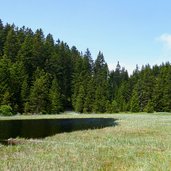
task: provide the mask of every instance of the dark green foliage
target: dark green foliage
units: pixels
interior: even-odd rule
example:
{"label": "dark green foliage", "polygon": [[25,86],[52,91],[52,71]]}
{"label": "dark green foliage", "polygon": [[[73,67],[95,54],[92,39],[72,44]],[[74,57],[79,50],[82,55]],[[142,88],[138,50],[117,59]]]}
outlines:
{"label": "dark green foliage", "polygon": [[140,70],[137,66],[132,75],[128,76],[127,70],[118,63],[117,64],[115,70],[109,71],[102,52],[98,53],[97,57],[94,62],[88,49],[87,48],[84,54],[79,52],[75,46],[70,48],[65,42],[59,40],[55,42],[52,35],[48,34],[45,38],[43,31],[39,29],[34,32],[30,29],[25,27],[19,28],[9,24],[4,25],[0,19],[0,105],[4,105],[11,106],[14,113],[59,113],[65,110],[74,110],[81,113],[88,113],[97,112],[102,113],[106,112],[113,113],[130,111],[135,112],[171,111],[171,64],[168,62],[159,66],[155,65],[152,69],[149,65],[143,66]]}
{"label": "dark green foliage", "polygon": [[140,111],[144,111],[143,110],[147,104],[148,102],[152,97],[153,91],[154,79],[155,79],[153,75],[152,76],[152,71],[149,65],[146,65],[146,66],[142,68],[142,70],[140,74],[140,78],[138,82],[138,93],[139,97]]}
{"label": "dark green foliage", "polygon": [[96,113],[102,113],[106,112],[106,104],[107,100],[106,89],[102,89],[104,88],[103,84],[102,86],[100,85],[96,88],[95,93],[95,98],[93,106],[93,111]]}
{"label": "dark green foliage", "polygon": [[114,113],[118,113],[119,112],[119,108],[118,104],[114,99],[112,102],[112,112]]}
{"label": "dark green foliage", "polygon": [[127,108],[127,104],[129,103],[131,95],[130,91],[130,87],[128,81],[127,82],[125,81],[123,82],[122,82],[118,89],[117,93],[116,98],[118,102],[119,111],[120,111],[124,112],[128,110]]}
{"label": "dark green foliage", "polygon": [[12,28],[12,30],[11,28],[8,32],[8,36],[7,34],[6,40],[4,46],[4,53],[7,57],[9,59],[14,62],[16,61],[16,57],[19,49],[19,43],[17,37],[16,31]]}
{"label": "dark green foliage", "polygon": [[49,108],[50,112],[51,113],[56,114],[62,112],[63,110],[62,98],[60,92],[60,90],[57,79],[55,77],[52,82],[51,89],[50,87],[49,95],[50,109]]}
{"label": "dark green foliage", "polygon": [[154,105],[152,101],[150,100],[149,100],[144,110],[145,112],[149,113],[153,113],[154,111]]}
{"label": "dark green foliage", "polygon": [[88,82],[87,85],[85,97],[84,103],[84,107],[83,112],[86,113],[91,113],[93,110],[93,106],[95,98],[95,94],[94,94],[95,92],[94,81],[92,77]]}
{"label": "dark green foliage", "polygon": [[42,69],[44,68],[45,59],[44,46],[44,35],[42,30],[40,29],[38,30],[36,30],[36,32],[33,37],[33,42],[32,46],[33,44],[32,55],[32,59],[33,69],[36,70],[37,68],[38,67]]}
{"label": "dark green foliage", "polygon": [[22,112],[19,106],[22,104],[21,93],[22,80],[25,78],[24,68],[22,63],[18,61],[14,63],[13,63],[10,69],[10,85],[13,85],[11,86],[13,87],[10,86],[9,91],[11,95],[11,105],[14,110],[17,114],[17,112]]}
{"label": "dark green foliage", "polygon": [[0,108],[0,115],[7,116],[9,116],[13,115],[11,106],[7,105],[1,105]]}
{"label": "dark green foliage", "polygon": [[95,91],[94,95],[95,94],[94,98],[93,111],[96,112],[102,113],[106,112],[106,103],[108,99],[108,77],[109,73],[107,64],[104,59],[103,53],[99,52],[99,53],[96,60],[95,59],[94,70]]}
{"label": "dark green foliage", "polygon": [[107,113],[118,113],[119,111],[119,107],[117,102],[115,101],[117,100],[113,100],[111,104],[108,100],[106,104],[106,109]]}
{"label": "dark green foliage", "polygon": [[0,58],[0,103],[3,104],[9,104],[10,102],[10,95],[11,97],[10,88],[11,88],[10,83],[10,71],[11,65],[12,65],[10,60],[6,58],[5,54],[1,60]]}
{"label": "dark green foliage", "polygon": [[2,22],[0,18],[0,59],[2,55],[3,57],[3,53],[4,39],[4,27]]}
{"label": "dark green foliage", "polygon": [[18,51],[17,60],[23,63],[24,68],[29,77],[32,77],[34,69],[33,54],[33,36],[27,35],[24,40],[24,41],[21,46],[20,50]]}
{"label": "dark green foliage", "polygon": [[171,65],[168,63],[164,64],[166,65],[163,64],[159,67],[158,74],[156,77],[155,81],[154,90],[153,98],[154,106],[155,111],[171,111]]}
{"label": "dark green foliage", "polygon": [[131,112],[139,112],[140,110],[139,100],[138,93],[136,89],[134,89],[131,100],[130,108]]}
{"label": "dark green foliage", "polygon": [[48,103],[47,103],[49,98],[48,97],[48,88],[49,90],[48,84],[49,80],[48,79],[48,74],[38,68],[36,71],[35,76],[36,74],[35,80],[30,90],[30,100],[29,98],[30,104],[30,111],[33,113],[46,113],[48,105]]}
{"label": "dark green foliage", "polygon": [[5,104],[11,104],[11,93],[10,95],[9,91],[5,91],[2,97],[2,99],[1,104],[7,105]]}
{"label": "dark green foliage", "polygon": [[27,102],[28,101],[29,91],[28,79],[26,75],[23,81],[22,80],[21,89],[21,94],[20,92],[22,102]]}
{"label": "dark green foliage", "polygon": [[84,101],[85,95],[84,87],[81,85],[79,89],[78,95],[76,100],[75,109],[76,111],[82,113],[83,111],[84,103],[85,99]]}

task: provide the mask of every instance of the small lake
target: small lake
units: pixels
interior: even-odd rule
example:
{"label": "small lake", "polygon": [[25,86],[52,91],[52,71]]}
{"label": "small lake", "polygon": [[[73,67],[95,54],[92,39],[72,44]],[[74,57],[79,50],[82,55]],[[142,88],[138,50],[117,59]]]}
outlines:
{"label": "small lake", "polygon": [[76,131],[76,130],[97,129],[111,126],[115,126],[117,124],[115,119],[111,118],[79,118],[75,119],[36,119],[16,120],[0,120],[0,140],[4,140],[10,138],[22,137],[23,138],[43,138],[45,137],[54,135],[58,133],[69,132]]}

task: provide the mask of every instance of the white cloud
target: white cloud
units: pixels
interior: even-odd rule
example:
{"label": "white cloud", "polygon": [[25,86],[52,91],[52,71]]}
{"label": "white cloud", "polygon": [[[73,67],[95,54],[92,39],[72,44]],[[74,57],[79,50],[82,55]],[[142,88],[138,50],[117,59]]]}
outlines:
{"label": "white cloud", "polygon": [[161,35],[157,38],[156,37],[156,41],[162,43],[162,45],[161,49],[159,49],[160,54],[159,52],[158,57],[156,57],[156,59],[153,63],[153,65],[158,64],[156,65],[160,65],[163,61],[164,63],[170,61],[171,59],[171,34],[165,33]]}
{"label": "white cloud", "polygon": [[157,38],[158,41],[162,42],[165,47],[169,49],[171,49],[171,34],[164,33],[166,34],[162,34],[159,38]]}

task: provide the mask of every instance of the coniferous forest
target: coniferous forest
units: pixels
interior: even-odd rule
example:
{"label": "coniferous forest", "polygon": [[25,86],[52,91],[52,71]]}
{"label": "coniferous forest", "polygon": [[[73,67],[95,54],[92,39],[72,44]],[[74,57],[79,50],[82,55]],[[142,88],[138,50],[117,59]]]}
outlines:
{"label": "coniferous forest", "polygon": [[109,71],[107,63],[105,61],[103,53],[99,52],[96,59],[93,61],[89,49],[85,50],[85,53],[79,52],[75,46],[70,47],[64,42],[59,40],[55,41],[50,33],[45,37],[42,29],[38,29],[34,32],[29,28],[24,27],[20,28],[16,27],[15,25],[5,24],[0,20],[0,106],[7,106],[11,108],[13,114],[18,113],[34,113],[39,114],[50,113],[54,114],[62,112],[66,110],[73,110],[82,113],[105,113],[128,112],[126,111],[135,112],[164,112],[171,112],[171,65],[169,62],[163,63],[159,66],[155,65],[156,66],[145,65],[140,68],[136,67],[132,74],[129,77],[127,70],[118,63],[117,62],[115,70]]}

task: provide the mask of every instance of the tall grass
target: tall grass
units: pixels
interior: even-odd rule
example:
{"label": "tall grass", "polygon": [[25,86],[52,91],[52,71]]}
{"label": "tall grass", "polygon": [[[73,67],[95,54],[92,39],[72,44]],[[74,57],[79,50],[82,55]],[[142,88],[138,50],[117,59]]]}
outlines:
{"label": "tall grass", "polygon": [[[76,117],[112,117],[117,119],[118,125],[114,127],[109,127],[101,129],[78,131],[70,133],[64,133],[38,140],[30,140],[18,139],[23,141],[24,143],[14,146],[6,146],[0,145],[0,170],[24,170],[28,171],[33,170],[74,170],[74,171],[81,170],[120,170],[118,171],[127,170],[143,170],[147,171],[160,170],[166,171],[171,169],[171,114],[163,113],[158,114],[132,114],[98,115],[67,115],[47,116],[51,118]],[[36,118],[40,118],[40,116],[36,116]]]}

